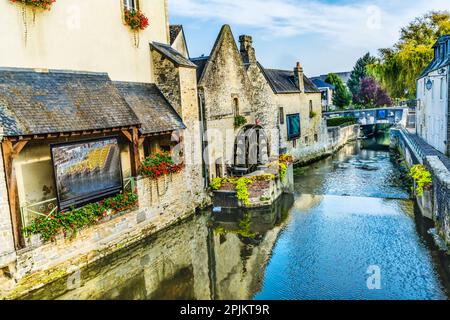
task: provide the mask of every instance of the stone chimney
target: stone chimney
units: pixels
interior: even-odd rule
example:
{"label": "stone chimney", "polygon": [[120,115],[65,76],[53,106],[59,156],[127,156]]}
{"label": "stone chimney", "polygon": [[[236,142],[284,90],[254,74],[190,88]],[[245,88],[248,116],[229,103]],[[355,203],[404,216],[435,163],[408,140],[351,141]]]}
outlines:
{"label": "stone chimney", "polygon": [[244,63],[249,64],[256,64],[256,56],[255,51],[252,44],[252,37],[248,35],[242,35],[239,37],[240,47],[240,52]]}
{"label": "stone chimney", "polygon": [[295,81],[301,93],[302,91],[302,94],[305,90],[304,83],[304,78],[303,69],[300,63],[301,62],[297,62],[296,66],[294,69],[294,73]]}

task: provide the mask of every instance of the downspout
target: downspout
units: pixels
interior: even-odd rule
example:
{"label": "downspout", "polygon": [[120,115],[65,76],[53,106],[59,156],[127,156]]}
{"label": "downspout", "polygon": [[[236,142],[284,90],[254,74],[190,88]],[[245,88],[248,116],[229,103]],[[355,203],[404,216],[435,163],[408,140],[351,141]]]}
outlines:
{"label": "downspout", "polygon": [[204,187],[206,190],[209,186],[209,175],[208,162],[209,164],[208,154],[205,154],[205,150],[207,150],[208,142],[205,138],[205,133],[207,129],[207,125],[205,117],[204,94],[202,88],[198,88],[198,100],[200,120],[199,122],[200,128],[200,137],[201,141],[200,142],[202,147],[201,150],[201,157],[203,174],[204,182]]}

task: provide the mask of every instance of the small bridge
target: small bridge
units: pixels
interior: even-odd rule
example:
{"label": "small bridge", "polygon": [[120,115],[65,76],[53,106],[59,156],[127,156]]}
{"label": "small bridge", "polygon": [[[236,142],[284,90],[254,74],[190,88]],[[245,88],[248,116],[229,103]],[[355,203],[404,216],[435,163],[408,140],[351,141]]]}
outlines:
{"label": "small bridge", "polygon": [[407,123],[408,115],[408,107],[385,107],[387,108],[366,109],[344,110],[340,111],[328,112],[323,112],[323,118],[328,119],[338,117],[354,117],[358,119],[358,123],[363,126],[370,125],[386,124],[395,125],[400,124],[406,127]]}

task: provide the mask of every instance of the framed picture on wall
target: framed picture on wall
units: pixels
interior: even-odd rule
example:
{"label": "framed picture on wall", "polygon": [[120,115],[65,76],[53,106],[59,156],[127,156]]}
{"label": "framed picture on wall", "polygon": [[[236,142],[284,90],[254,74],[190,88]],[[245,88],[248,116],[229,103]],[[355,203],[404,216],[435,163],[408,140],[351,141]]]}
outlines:
{"label": "framed picture on wall", "polygon": [[56,184],[58,203],[60,210],[64,210],[73,207],[79,207],[85,204],[103,199],[117,194],[122,191],[123,185],[120,151],[118,137],[108,137],[99,139],[78,141],[51,145],[51,152]]}

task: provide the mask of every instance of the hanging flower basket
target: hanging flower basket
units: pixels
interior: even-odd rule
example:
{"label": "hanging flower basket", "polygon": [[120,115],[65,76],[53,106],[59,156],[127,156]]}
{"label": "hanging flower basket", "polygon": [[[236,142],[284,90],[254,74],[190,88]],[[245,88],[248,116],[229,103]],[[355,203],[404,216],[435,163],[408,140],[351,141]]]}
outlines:
{"label": "hanging flower basket", "polygon": [[24,37],[25,45],[27,44],[28,34],[27,10],[27,6],[28,7],[32,9],[33,19],[33,24],[35,23],[36,17],[36,9],[49,10],[51,9],[52,5],[56,0],[9,0],[13,3],[16,3],[21,4],[23,24],[24,26]]}
{"label": "hanging flower basket", "polygon": [[50,10],[52,5],[56,0],[10,0],[14,3],[21,3],[25,5],[28,5],[32,7],[41,9]]}
{"label": "hanging flower basket", "polygon": [[124,14],[124,20],[126,25],[128,25],[133,32],[134,34],[134,38],[135,48],[139,47],[139,34],[138,36],[139,31],[145,30],[149,25],[149,21],[147,17],[139,10],[130,9],[132,10],[125,9]]}

